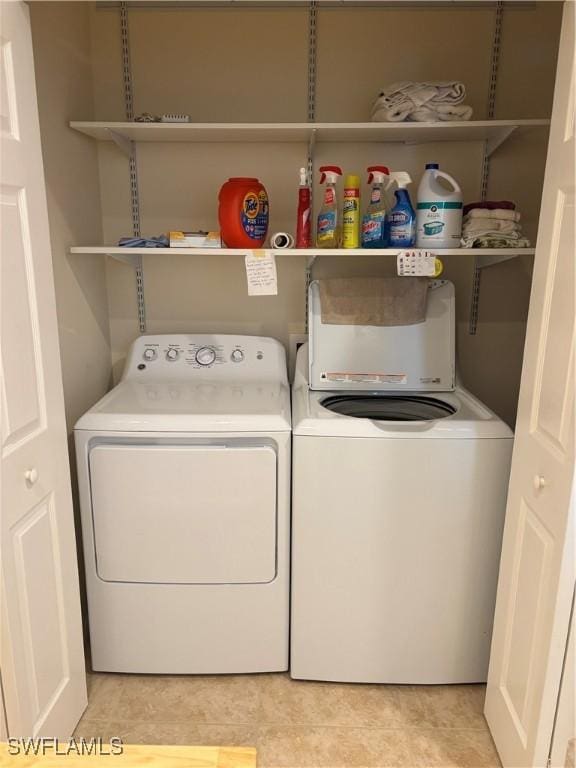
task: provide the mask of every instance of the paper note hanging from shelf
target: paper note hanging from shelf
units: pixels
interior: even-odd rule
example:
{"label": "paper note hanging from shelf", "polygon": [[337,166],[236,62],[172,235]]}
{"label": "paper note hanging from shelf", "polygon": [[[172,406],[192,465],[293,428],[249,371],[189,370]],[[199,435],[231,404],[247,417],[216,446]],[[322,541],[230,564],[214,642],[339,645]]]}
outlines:
{"label": "paper note hanging from shelf", "polygon": [[278,295],[276,262],[274,252],[270,250],[254,250],[246,253],[245,258],[248,292],[249,296]]}
{"label": "paper note hanging from shelf", "polygon": [[436,258],[436,254],[430,251],[419,249],[411,249],[398,253],[397,259],[397,272],[399,276],[420,276],[437,277],[442,270],[442,265],[439,259]]}

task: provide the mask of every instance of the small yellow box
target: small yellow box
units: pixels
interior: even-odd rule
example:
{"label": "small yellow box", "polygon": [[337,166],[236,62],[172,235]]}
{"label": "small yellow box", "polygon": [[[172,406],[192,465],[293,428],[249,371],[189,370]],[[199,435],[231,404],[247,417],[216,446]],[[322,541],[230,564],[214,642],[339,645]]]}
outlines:
{"label": "small yellow box", "polygon": [[170,248],[221,248],[220,232],[198,231],[191,232],[179,231],[169,231]]}

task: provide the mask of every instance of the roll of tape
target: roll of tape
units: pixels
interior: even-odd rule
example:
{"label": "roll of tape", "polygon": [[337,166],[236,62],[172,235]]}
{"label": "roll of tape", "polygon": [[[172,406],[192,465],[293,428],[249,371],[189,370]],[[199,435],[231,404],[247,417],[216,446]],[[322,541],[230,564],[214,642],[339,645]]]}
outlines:
{"label": "roll of tape", "polygon": [[271,245],[273,249],[286,249],[294,247],[294,238],[288,233],[283,232],[279,232],[271,235]]}

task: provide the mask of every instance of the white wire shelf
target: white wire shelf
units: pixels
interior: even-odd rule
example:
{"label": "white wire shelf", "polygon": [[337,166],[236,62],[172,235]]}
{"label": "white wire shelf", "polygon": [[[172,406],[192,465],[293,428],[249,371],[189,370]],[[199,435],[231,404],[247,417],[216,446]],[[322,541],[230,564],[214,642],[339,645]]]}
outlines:
{"label": "white wire shelf", "polygon": [[439,142],[487,141],[489,155],[516,131],[549,127],[550,120],[545,119],[507,120],[420,123],[414,122],[388,123],[159,123],[70,121],[71,128],[100,141],[113,141],[126,151],[130,142],[242,142],[255,143],[272,142],[289,143],[306,142],[328,143],[341,142],[388,142],[412,144]]}
{"label": "white wire shelf", "polygon": [[[76,255],[97,255],[108,256],[135,266],[141,256],[157,258],[169,256],[190,257],[198,257],[245,256],[249,249],[201,248],[132,248],[112,246],[76,246],[70,248],[70,253]],[[488,266],[522,256],[533,256],[536,250],[532,248],[511,248],[493,249],[481,248],[439,249],[434,252],[439,258],[451,256],[464,257],[476,257],[476,265],[481,267]],[[329,257],[348,257],[361,256],[384,257],[395,257],[402,251],[399,249],[278,249],[273,252],[279,257],[302,257],[313,258],[322,256]]]}

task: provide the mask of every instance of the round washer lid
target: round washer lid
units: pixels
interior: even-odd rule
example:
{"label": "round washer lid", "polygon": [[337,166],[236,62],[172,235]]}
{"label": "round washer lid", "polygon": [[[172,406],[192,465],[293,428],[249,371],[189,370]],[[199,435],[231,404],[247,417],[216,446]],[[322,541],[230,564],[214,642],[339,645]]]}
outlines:
{"label": "round washer lid", "polygon": [[421,396],[394,396],[383,394],[374,395],[337,395],[324,398],[320,403],[324,408],[344,416],[370,419],[378,421],[431,421],[447,417],[456,413],[456,408],[448,403],[436,398]]}

